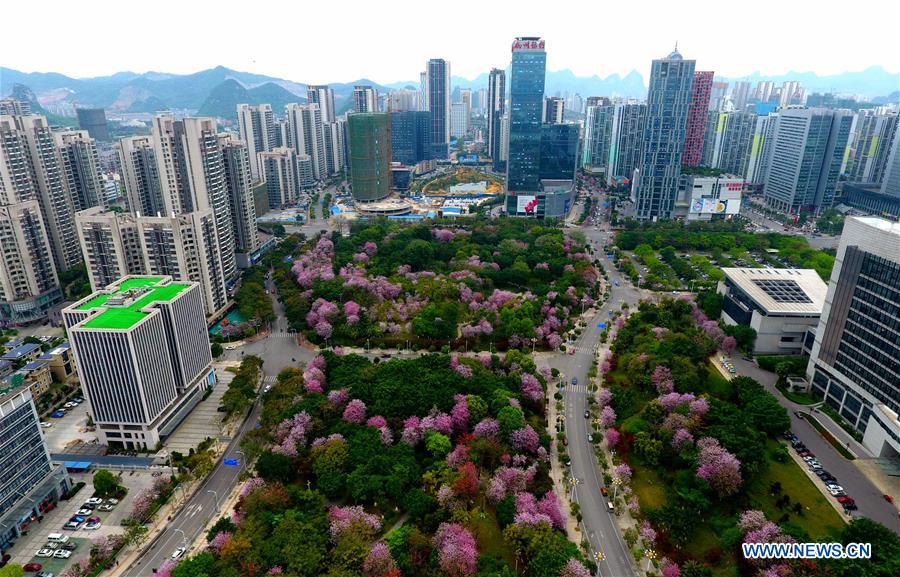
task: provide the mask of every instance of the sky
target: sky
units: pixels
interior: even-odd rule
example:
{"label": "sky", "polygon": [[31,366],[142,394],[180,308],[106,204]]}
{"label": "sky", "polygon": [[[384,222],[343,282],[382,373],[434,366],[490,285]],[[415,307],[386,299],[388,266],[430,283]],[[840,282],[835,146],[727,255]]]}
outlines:
{"label": "sky", "polygon": [[449,59],[452,74],[471,79],[493,67],[506,68],[510,61],[510,45],[515,36],[543,36],[548,47],[548,70],[570,69],[578,76],[625,74],[635,69],[646,77],[652,60],[669,54],[676,42],[683,57],[697,60],[697,70],[714,70],[720,76],[735,78],[759,71],[768,75],[812,71],[820,75],[862,70],[875,64],[900,75],[900,3],[889,0],[819,1],[814,3],[783,0],[670,0],[562,0],[380,1],[156,0],[150,2],[94,0],[46,0],[39,3],[13,2],[4,7],[3,46],[0,65],[27,72],[58,72],[76,77],[101,76],[121,71],[191,73],[217,65],[307,83],[350,82],[364,77],[379,83],[417,80],[427,58]]}

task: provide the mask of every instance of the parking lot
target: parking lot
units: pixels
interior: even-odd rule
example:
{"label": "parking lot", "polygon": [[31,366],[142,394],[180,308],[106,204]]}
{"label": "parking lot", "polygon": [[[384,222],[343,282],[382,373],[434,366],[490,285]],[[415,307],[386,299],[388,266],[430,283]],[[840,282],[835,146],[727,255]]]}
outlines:
{"label": "parking lot", "polygon": [[[101,526],[93,530],[84,530],[83,525],[77,530],[63,530],[64,523],[77,513],[93,494],[92,476],[94,472],[71,474],[73,484],[81,481],[87,483],[70,501],[60,501],[55,509],[45,514],[42,520],[31,525],[27,535],[20,537],[8,552],[12,556],[11,563],[23,565],[30,563],[40,563],[45,571],[53,572],[55,576],[72,563],[89,556],[91,541],[100,536],[107,536],[123,533],[122,521],[130,514],[134,497],[144,488],[150,486],[153,480],[151,471],[122,472],[120,483],[128,488],[128,492],[122,500],[109,511],[101,511],[96,507],[90,516],[100,517]],[[52,533],[62,533],[77,545],[68,559],[39,557],[35,554],[47,544],[47,536]]]}
{"label": "parking lot", "polygon": [[85,400],[80,405],[67,411],[63,417],[58,418],[48,417],[44,423],[50,423],[51,427],[41,427],[50,453],[64,453],[72,446],[80,442],[90,444],[97,440],[97,433],[87,430],[87,416],[91,410],[89,401]]}

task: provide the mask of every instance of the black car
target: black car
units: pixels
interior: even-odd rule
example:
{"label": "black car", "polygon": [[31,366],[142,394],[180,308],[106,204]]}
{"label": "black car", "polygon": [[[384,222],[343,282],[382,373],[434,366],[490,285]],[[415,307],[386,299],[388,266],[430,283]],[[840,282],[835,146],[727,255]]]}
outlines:
{"label": "black car", "polygon": [[590,412],[586,410],[584,413],[584,418],[590,418]]}

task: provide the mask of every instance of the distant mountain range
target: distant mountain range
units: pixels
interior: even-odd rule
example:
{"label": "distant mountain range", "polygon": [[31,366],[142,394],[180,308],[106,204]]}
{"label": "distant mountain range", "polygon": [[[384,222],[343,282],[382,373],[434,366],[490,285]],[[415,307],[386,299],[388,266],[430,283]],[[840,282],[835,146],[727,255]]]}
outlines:
{"label": "distant mountain range", "polygon": [[[33,93],[37,101],[44,105],[63,102],[86,106],[103,107],[113,112],[153,112],[166,109],[184,109],[225,118],[235,118],[235,105],[242,102],[272,104],[274,109],[280,111],[286,102],[306,102],[306,84],[285,79],[239,71],[220,66],[191,74],[181,75],[158,72],[137,73],[119,72],[109,76],[89,78],[73,78],[57,73],[26,73],[0,66],[0,96],[9,95],[17,84]],[[887,102],[895,101],[894,93],[900,90],[900,75],[890,73],[880,66],[873,66],[862,71],[823,76],[812,73],[792,73],[776,76],[767,76],[757,73],[738,79],[720,79],[729,81],[746,80],[755,83],[761,80],[771,80],[778,83],[798,79],[808,92],[831,92],[857,94]],[[566,92],[579,94],[583,97],[598,95],[643,98],[647,90],[642,74],[634,70],[623,77],[615,74],[602,78],[598,76],[579,77],[569,70],[547,72],[545,91],[549,95]],[[350,82],[329,84],[334,89],[337,113],[341,113],[351,106],[353,85],[369,84],[381,91],[407,87],[418,88],[418,81],[403,81],[382,85],[366,79]],[[487,73],[472,79],[453,77],[451,81],[454,87],[479,89],[487,86]]]}

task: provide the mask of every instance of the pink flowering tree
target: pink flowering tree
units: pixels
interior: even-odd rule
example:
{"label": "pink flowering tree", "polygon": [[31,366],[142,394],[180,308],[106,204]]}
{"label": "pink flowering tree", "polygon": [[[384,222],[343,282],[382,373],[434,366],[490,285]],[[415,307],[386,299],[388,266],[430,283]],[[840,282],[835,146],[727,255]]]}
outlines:
{"label": "pink flowering tree", "polygon": [[491,418],[486,418],[477,423],[473,431],[475,436],[487,438],[496,441],[500,439],[500,426],[498,420]]}
{"label": "pink flowering tree", "polygon": [[626,485],[630,483],[632,475],[632,470],[626,463],[621,463],[613,468],[613,477],[619,479],[622,484]]}
{"label": "pink flowering tree", "polygon": [[538,434],[529,424],[524,427],[513,431],[510,436],[510,443],[514,448],[527,451],[535,454],[540,446],[540,440]]}
{"label": "pink flowering tree", "polygon": [[652,527],[649,522],[645,520],[642,523],[640,527],[640,534],[641,538],[645,540],[648,546],[652,547],[655,542],[657,535],[656,531]]}
{"label": "pink flowering tree", "polygon": [[224,545],[230,541],[232,537],[232,533],[225,531],[220,531],[215,535],[213,539],[209,542],[208,547],[211,551],[215,553],[219,553]]}
{"label": "pink flowering tree", "polygon": [[465,395],[458,394],[454,396],[454,406],[452,407],[450,415],[454,430],[458,433],[462,433],[468,431],[469,415],[469,410],[467,401]]}
{"label": "pink flowering tree", "polygon": [[367,514],[361,506],[356,506],[338,507],[334,506],[329,509],[328,513],[330,524],[330,534],[333,541],[350,528],[358,527],[373,533],[380,530],[381,524],[378,518],[375,515]]}
{"label": "pink flowering tree", "polygon": [[521,391],[524,398],[533,401],[540,401],[544,396],[543,388],[539,380],[533,375],[529,373],[524,373],[521,377]]}
{"label": "pink flowering tree", "polygon": [[610,404],[612,400],[612,393],[610,389],[602,388],[599,389],[597,399],[598,403],[602,408]]}
{"label": "pink flowering tree", "polygon": [[657,365],[652,374],[651,379],[652,384],[656,387],[659,394],[667,394],[674,391],[674,382],[669,368],[662,365]]}
{"label": "pink flowering tree", "polygon": [[601,426],[605,428],[612,427],[615,423],[617,417],[615,412],[611,406],[605,405],[601,411],[600,418]]}
{"label": "pink flowering tree", "polygon": [[621,439],[620,433],[614,428],[608,428],[604,434],[605,439],[608,447],[612,448],[618,445]]}
{"label": "pink flowering tree", "polygon": [[724,353],[730,356],[734,354],[737,348],[737,342],[734,336],[726,336],[722,341],[721,347]]}
{"label": "pink flowering tree", "polygon": [[360,424],[363,423],[366,417],[366,406],[364,402],[358,399],[352,399],[347,405],[343,413],[343,420],[348,422]]}
{"label": "pink flowering tree", "polygon": [[667,558],[663,558],[660,563],[660,567],[661,577],[680,577],[681,574],[679,565]]}
{"label": "pink flowering tree", "polygon": [[382,577],[396,569],[396,565],[393,559],[389,548],[384,541],[377,541],[371,548],[363,563],[363,577]]}
{"label": "pink flowering tree", "polygon": [[737,492],[741,484],[742,480],[740,473],[740,461],[731,453],[721,446],[716,438],[706,437],[696,442],[699,449],[697,476],[709,482],[712,487],[723,497],[731,495]]}
{"label": "pink flowering tree", "polygon": [[593,577],[589,570],[579,561],[573,558],[569,560],[560,572],[559,577]]}
{"label": "pink flowering tree", "polygon": [[467,577],[475,574],[477,567],[477,549],[474,537],[466,528],[457,523],[442,523],[438,528],[433,540],[438,552],[438,562],[442,571],[451,577]]}

